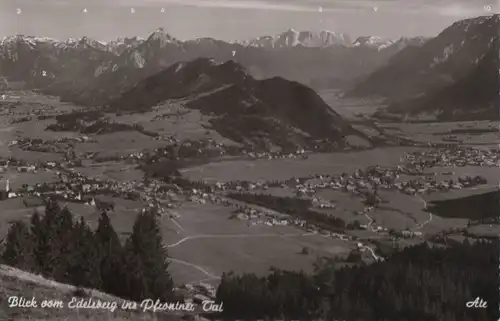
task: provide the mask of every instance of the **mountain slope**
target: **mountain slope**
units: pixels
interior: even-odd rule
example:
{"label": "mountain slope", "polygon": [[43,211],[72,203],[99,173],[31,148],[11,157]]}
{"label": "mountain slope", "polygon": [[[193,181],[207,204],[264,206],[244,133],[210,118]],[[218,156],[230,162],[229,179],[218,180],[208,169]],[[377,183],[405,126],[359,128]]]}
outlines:
{"label": "mountain slope", "polygon": [[248,146],[260,148],[279,147],[288,149],[309,148],[318,140],[328,140],[339,147],[344,146],[344,135],[355,134],[354,130],[337,114],[311,89],[303,85],[280,78],[257,80],[248,74],[240,65],[233,61],[218,63],[210,59],[201,58],[188,63],[178,63],[163,71],[140,82],[132,89],[108,105],[106,110],[116,112],[145,112],[164,101],[181,99],[185,107],[199,110],[203,114],[210,116],[210,122],[213,128],[225,137]]}
{"label": "mountain slope", "polygon": [[85,37],[78,39],[71,39],[65,42],[61,42],[48,38],[20,36],[6,37],[0,43],[0,75],[10,82],[22,82],[28,88],[43,88],[52,84],[57,81],[61,82],[65,79],[74,79],[90,70],[97,68],[102,62],[110,59],[115,55],[106,51],[104,45]]}
{"label": "mountain slope", "polygon": [[395,114],[399,114],[407,117],[417,116],[423,114],[435,114],[439,120],[491,120],[499,118],[499,111],[498,106],[499,98],[498,94],[500,86],[498,69],[500,65],[498,54],[498,45],[492,47],[488,52],[478,63],[477,67],[466,76],[460,79],[455,83],[442,89],[437,90],[422,97],[393,104],[389,106],[388,111]]}
{"label": "mountain slope", "polygon": [[371,74],[359,83],[355,88],[348,92],[347,96],[365,97],[370,96],[382,96],[394,99],[403,99],[410,98],[447,87],[470,74],[476,67],[479,62],[498,39],[499,15],[480,17],[459,21],[447,28],[436,37],[424,43],[421,47],[409,46],[389,59],[389,63]]}
{"label": "mountain slope", "polygon": [[[76,287],[46,279],[40,276],[36,275],[5,265],[0,265],[0,320],[33,320],[62,321],[103,320],[114,321],[137,320],[154,320],[177,321],[182,320],[182,316],[170,315],[155,315],[147,312],[143,313],[139,311],[124,311],[118,307],[112,314],[105,309],[70,309],[66,307],[61,309],[49,308],[19,308],[8,307],[7,299],[11,296],[23,297],[29,300],[34,296],[40,306],[42,300],[59,300],[63,301],[65,305],[75,296],[74,294]],[[93,300],[98,300],[110,302],[115,301],[121,304],[124,300],[104,293],[89,289],[88,292]]]}

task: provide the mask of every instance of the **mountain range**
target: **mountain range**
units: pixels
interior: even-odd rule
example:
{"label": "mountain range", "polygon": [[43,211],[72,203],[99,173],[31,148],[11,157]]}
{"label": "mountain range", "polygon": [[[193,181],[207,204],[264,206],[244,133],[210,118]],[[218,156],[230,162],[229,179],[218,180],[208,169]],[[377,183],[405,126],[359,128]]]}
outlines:
{"label": "mountain range", "polygon": [[[63,100],[86,106],[127,106],[133,101],[137,110],[165,100],[189,96],[194,99],[190,106],[203,110],[199,104],[200,100],[210,105],[224,98],[238,106],[245,101],[254,107],[240,109],[244,114],[248,112],[269,116],[269,106],[276,105],[276,97],[269,92],[269,84],[280,86],[284,101],[294,95],[287,90],[298,90],[305,94],[293,97],[301,100],[304,106],[293,106],[278,118],[294,128],[301,128],[293,117],[308,104],[321,106],[329,110],[318,114],[338,125],[332,118],[330,108],[309,92],[310,88],[341,88],[347,90],[346,97],[362,97],[379,96],[386,97],[389,108],[381,113],[395,114],[405,117],[421,114],[433,114],[442,119],[474,117],[490,117],[498,89],[498,75],[491,74],[491,70],[498,70],[498,15],[459,20],[432,39],[414,37],[388,41],[375,36],[359,37],[352,42],[348,34],[325,31],[316,33],[290,29],[276,36],[261,37],[241,42],[229,42],[208,38],[181,41],[160,28],[145,38],[123,38],[106,43],[86,38],[57,41],[52,39],[19,35],[5,38],[0,44],[0,77],[5,88],[14,87],[37,89],[43,93],[58,96]],[[245,125],[238,120],[232,119],[233,124]],[[190,69],[202,74],[191,74]]]}
{"label": "mountain range", "polygon": [[381,42],[372,37],[364,37],[372,41],[357,41],[350,43],[348,35],[324,31],[317,33],[289,30],[271,39],[269,46],[257,39],[247,42],[227,42],[209,38],[181,41],[172,36],[160,28],[145,39],[137,38],[123,38],[107,43],[96,41],[88,38],[72,39],[62,42],[47,38],[24,36],[19,35],[5,38],[0,44],[0,75],[10,82],[30,88],[43,88],[49,93],[83,104],[102,103],[100,99],[88,99],[87,96],[99,96],[100,89],[105,89],[112,94],[130,89],[133,84],[180,61],[187,61],[203,57],[213,58],[221,62],[233,59],[248,69],[253,76],[260,79],[278,76],[316,87],[346,87],[359,76],[366,75],[385,63],[393,55],[408,45],[418,45],[423,41],[419,38],[415,39],[402,38],[392,42]]}
{"label": "mountain range", "polygon": [[436,37],[427,41],[421,46],[409,46],[390,58],[387,64],[363,79],[351,90],[346,93],[346,97],[366,97],[375,96],[388,98],[389,107],[388,112],[399,114],[405,117],[421,114],[426,115],[432,114],[442,120],[469,119],[495,119],[499,116],[496,103],[500,85],[498,77],[499,55],[499,41],[500,19],[498,14],[459,21],[444,30]]}

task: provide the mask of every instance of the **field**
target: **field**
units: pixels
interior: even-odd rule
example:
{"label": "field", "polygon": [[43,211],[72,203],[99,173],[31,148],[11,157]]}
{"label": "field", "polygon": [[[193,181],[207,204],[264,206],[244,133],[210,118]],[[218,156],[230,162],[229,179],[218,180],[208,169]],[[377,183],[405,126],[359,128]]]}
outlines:
{"label": "field", "polygon": [[197,180],[204,180],[209,182],[213,182],[217,181],[221,182],[243,180],[256,182],[261,181],[284,180],[294,177],[305,177],[314,174],[340,174],[344,172],[351,173],[358,169],[363,169],[368,166],[375,165],[387,166],[400,164],[400,159],[406,152],[420,150],[417,148],[411,148],[393,147],[395,148],[375,149],[345,153],[311,154],[307,160],[301,159],[277,159],[271,160],[261,159],[249,161],[250,160],[240,160],[216,162],[181,170],[182,174],[190,179]]}
{"label": "field", "polygon": [[350,195],[350,194],[335,190],[328,190],[319,190],[316,195],[335,204],[335,209],[322,209],[318,211],[320,211],[339,218],[343,219],[347,223],[357,220],[362,224],[367,224],[370,222],[364,216],[353,214],[356,212],[362,211],[364,209],[363,200],[362,198]]}
{"label": "field", "polygon": [[10,223],[18,220],[22,220],[28,223],[31,216],[34,212],[36,208],[28,208],[23,204],[21,199],[8,199],[10,200],[5,200],[0,203],[1,208],[0,209],[1,216],[0,221],[0,239],[4,237],[9,229]]}
{"label": "field", "polygon": [[363,117],[372,115],[378,108],[383,106],[381,101],[376,99],[343,99],[339,96],[340,92],[336,90],[323,90],[318,93],[324,101],[328,104],[338,113],[343,117],[349,120],[357,121],[358,120],[364,119]]}
{"label": "field", "polygon": [[[176,215],[175,222],[167,218],[162,219],[163,234],[169,253],[174,259],[171,266],[171,272],[176,282],[195,282],[207,279],[213,281],[224,272],[230,271],[264,273],[272,266],[285,268],[310,270],[315,259],[319,256],[346,255],[356,244],[325,238],[319,235],[309,235],[305,232],[294,227],[284,226],[269,227],[264,225],[256,225],[249,227],[246,222],[235,219],[229,219],[232,208],[209,204],[187,203],[172,212]],[[305,246],[310,250],[308,255],[299,254]]]}
{"label": "field", "polygon": [[102,179],[109,179],[119,181],[139,181],[143,178],[144,174],[141,170],[136,169],[137,165],[133,165],[122,162],[102,162],[104,163],[92,164],[84,164],[84,167],[80,167],[75,170],[79,172],[88,177],[98,177]]}
{"label": "field", "polygon": [[457,140],[462,141],[461,145],[493,147],[497,147],[498,140],[500,135],[498,129],[499,121],[469,121],[467,122],[453,122],[431,123],[380,123],[379,127],[383,129],[388,133],[394,135],[401,136],[424,142],[439,142],[450,143],[443,139],[451,135],[456,136]]}
{"label": "field", "polygon": [[76,153],[94,152],[99,152],[99,156],[127,155],[131,153],[138,153],[144,150],[151,150],[165,145],[162,141],[153,140],[153,138],[134,131],[128,131],[126,132],[119,132],[115,133],[98,135],[93,137],[94,142],[87,142],[76,145],[75,150]]}
{"label": "field", "polygon": [[498,225],[479,225],[468,228],[467,232],[472,235],[479,237],[498,237],[500,234],[500,226]]}
{"label": "field", "polygon": [[9,180],[11,189],[16,189],[20,188],[24,184],[33,185],[37,183],[50,182],[57,181],[58,178],[55,172],[47,172],[42,170],[35,173],[22,172],[12,171],[8,171],[1,173],[0,180],[1,187],[4,188],[5,186],[5,182],[2,176]]}
{"label": "field", "polygon": [[[355,246],[339,240],[329,240],[318,235],[311,236],[269,237],[264,236],[248,238],[235,237],[230,239],[222,238],[208,238],[197,241],[187,242],[170,250],[174,260],[173,265],[180,264],[185,266],[176,259],[187,257],[191,265],[195,265],[204,269],[193,268],[193,274],[186,275],[186,265],[181,271],[182,275],[177,275],[175,268],[171,270],[174,278],[181,282],[194,282],[215,280],[214,276],[219,276],[224,272],[228,272],[232,270],[237,273],[251,272],[264,276],[272,266],[283,269],[312,271],[313,262],[320,256],[332,256],[337,255],[346,256]],[[306,246],[310,251],[307,255],[301,254],[301,250]]]}
{"label": "field", "polygon": [[41,120],[33,119],[30,121],[14,124],[15,130],[16,138],[35,138],[45,140],[56,140],[66,138],[76,138],[81,136],[81,134],[72,132],[58,132],[46,130],[44,129],[49,125],[56,123],[55,119]]}
{"label": "field", "polygon": [[448,180],[452,179],[456,181],[460,177],[469,176],[473,177],[478,175],[483,177],[487,179],[489,185],[493,186],[498,185],[498,182],[500,182],[500,167],[492,167],[470,166],[465,166],[463,167],[438,167],[430,169],[426,169],[425,172],[430,173],[428,172],[436,173],[436,179],[443,180]]}
{"label": "field", "polygon": [[143,126],[146,130],[158,133],[163,136],[173,136],[180,140],[197,140],[210,138],[217,142],[227,144],[235,144],[234,142],[223,137],[215,131],[210,128],[211,126],[209,122],[210,116],[203,115],[197,110],[190,109],[183,107],[182,102],[171,102],[158,105],[154,111],[146,112],[140,115],[134,114],[135,115],[112,116],[114,121],[126,124],[137,124]]}

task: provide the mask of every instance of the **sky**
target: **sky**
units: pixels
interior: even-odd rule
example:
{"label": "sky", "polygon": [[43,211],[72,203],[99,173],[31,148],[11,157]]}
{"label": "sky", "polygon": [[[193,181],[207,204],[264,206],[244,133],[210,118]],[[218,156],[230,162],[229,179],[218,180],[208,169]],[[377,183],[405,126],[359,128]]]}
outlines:
{"label": "sky", "polygon": [[325,30],[348,33],[352,37],[372,35],[388,38],[396,38],[402,36],[434,36],[457,20],[500,12],[499,0],[0,0],[0,37],[18,34],[52,37],[58,39],[87,36],[99,40],[107,41],[123,36],[137,36],[144,37],[161,27],[176,38],[183,40],[205,37],[210,37],[223,40],[245,40],[260,36],[275,35],[289,29],[316,31]]}

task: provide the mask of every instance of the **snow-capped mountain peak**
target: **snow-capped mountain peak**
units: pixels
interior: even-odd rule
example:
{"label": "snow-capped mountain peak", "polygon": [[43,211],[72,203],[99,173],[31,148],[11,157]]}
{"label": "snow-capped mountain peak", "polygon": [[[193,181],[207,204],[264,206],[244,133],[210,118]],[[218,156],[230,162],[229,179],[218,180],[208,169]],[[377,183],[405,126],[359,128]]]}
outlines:
{"label": "snow-capped mountain peak", "polygon": [[62,48],[75,48],[75,49],[79,48],[84,49],[93,48],[101,50],[105,50],[107,45],[105,42],[98,41],[85,36],[84,37],[78,38],[70,38],[63,43],[56,43],[57,47]]}
{"label": "snow-capped mountain peak", "polygon": [[165,44],[171,43],[175,43],[179,42],[178,40],[169,34],[162,28],[159,28],[154,32],[147,38],[146,42],[151,42],[156,41],[160,42],[161,46]]}
{"label": "snow-capped mountain peak", "polygon": [[266,36],[260,37],[241,43],[246,46],[265,48],[288,48],[300,46],[307,47],[326,47],[338,45],[347,45],[350,43],[350,39],[348,35],[344,33],[333,32],[329,31],[314,32],[308,31],[298,31],[292,28],[291,28],[286,31],[276,36]]}
{"label": "snow-capped mountain peak", "polygon": [[381,50],[386,48],[392,45],[394,42],[393,40],[385,39],[381,37],[377,36],[359,36],[352,44],[352,46],[357,47],[364,46],[374,48]]}
{"label": "snow-capped mountain peak", "polygon": [[59,42],[58,41],[52,38],[46,37],[24,36],[26,35],[16,35],[12,36],[8,36],[3,38],[0,42],[0,46],[8,46],[9,44],[18,43],[24,43],[29,45],[34,48],[37,44],[41,44],[45,43],[52,44]]}

